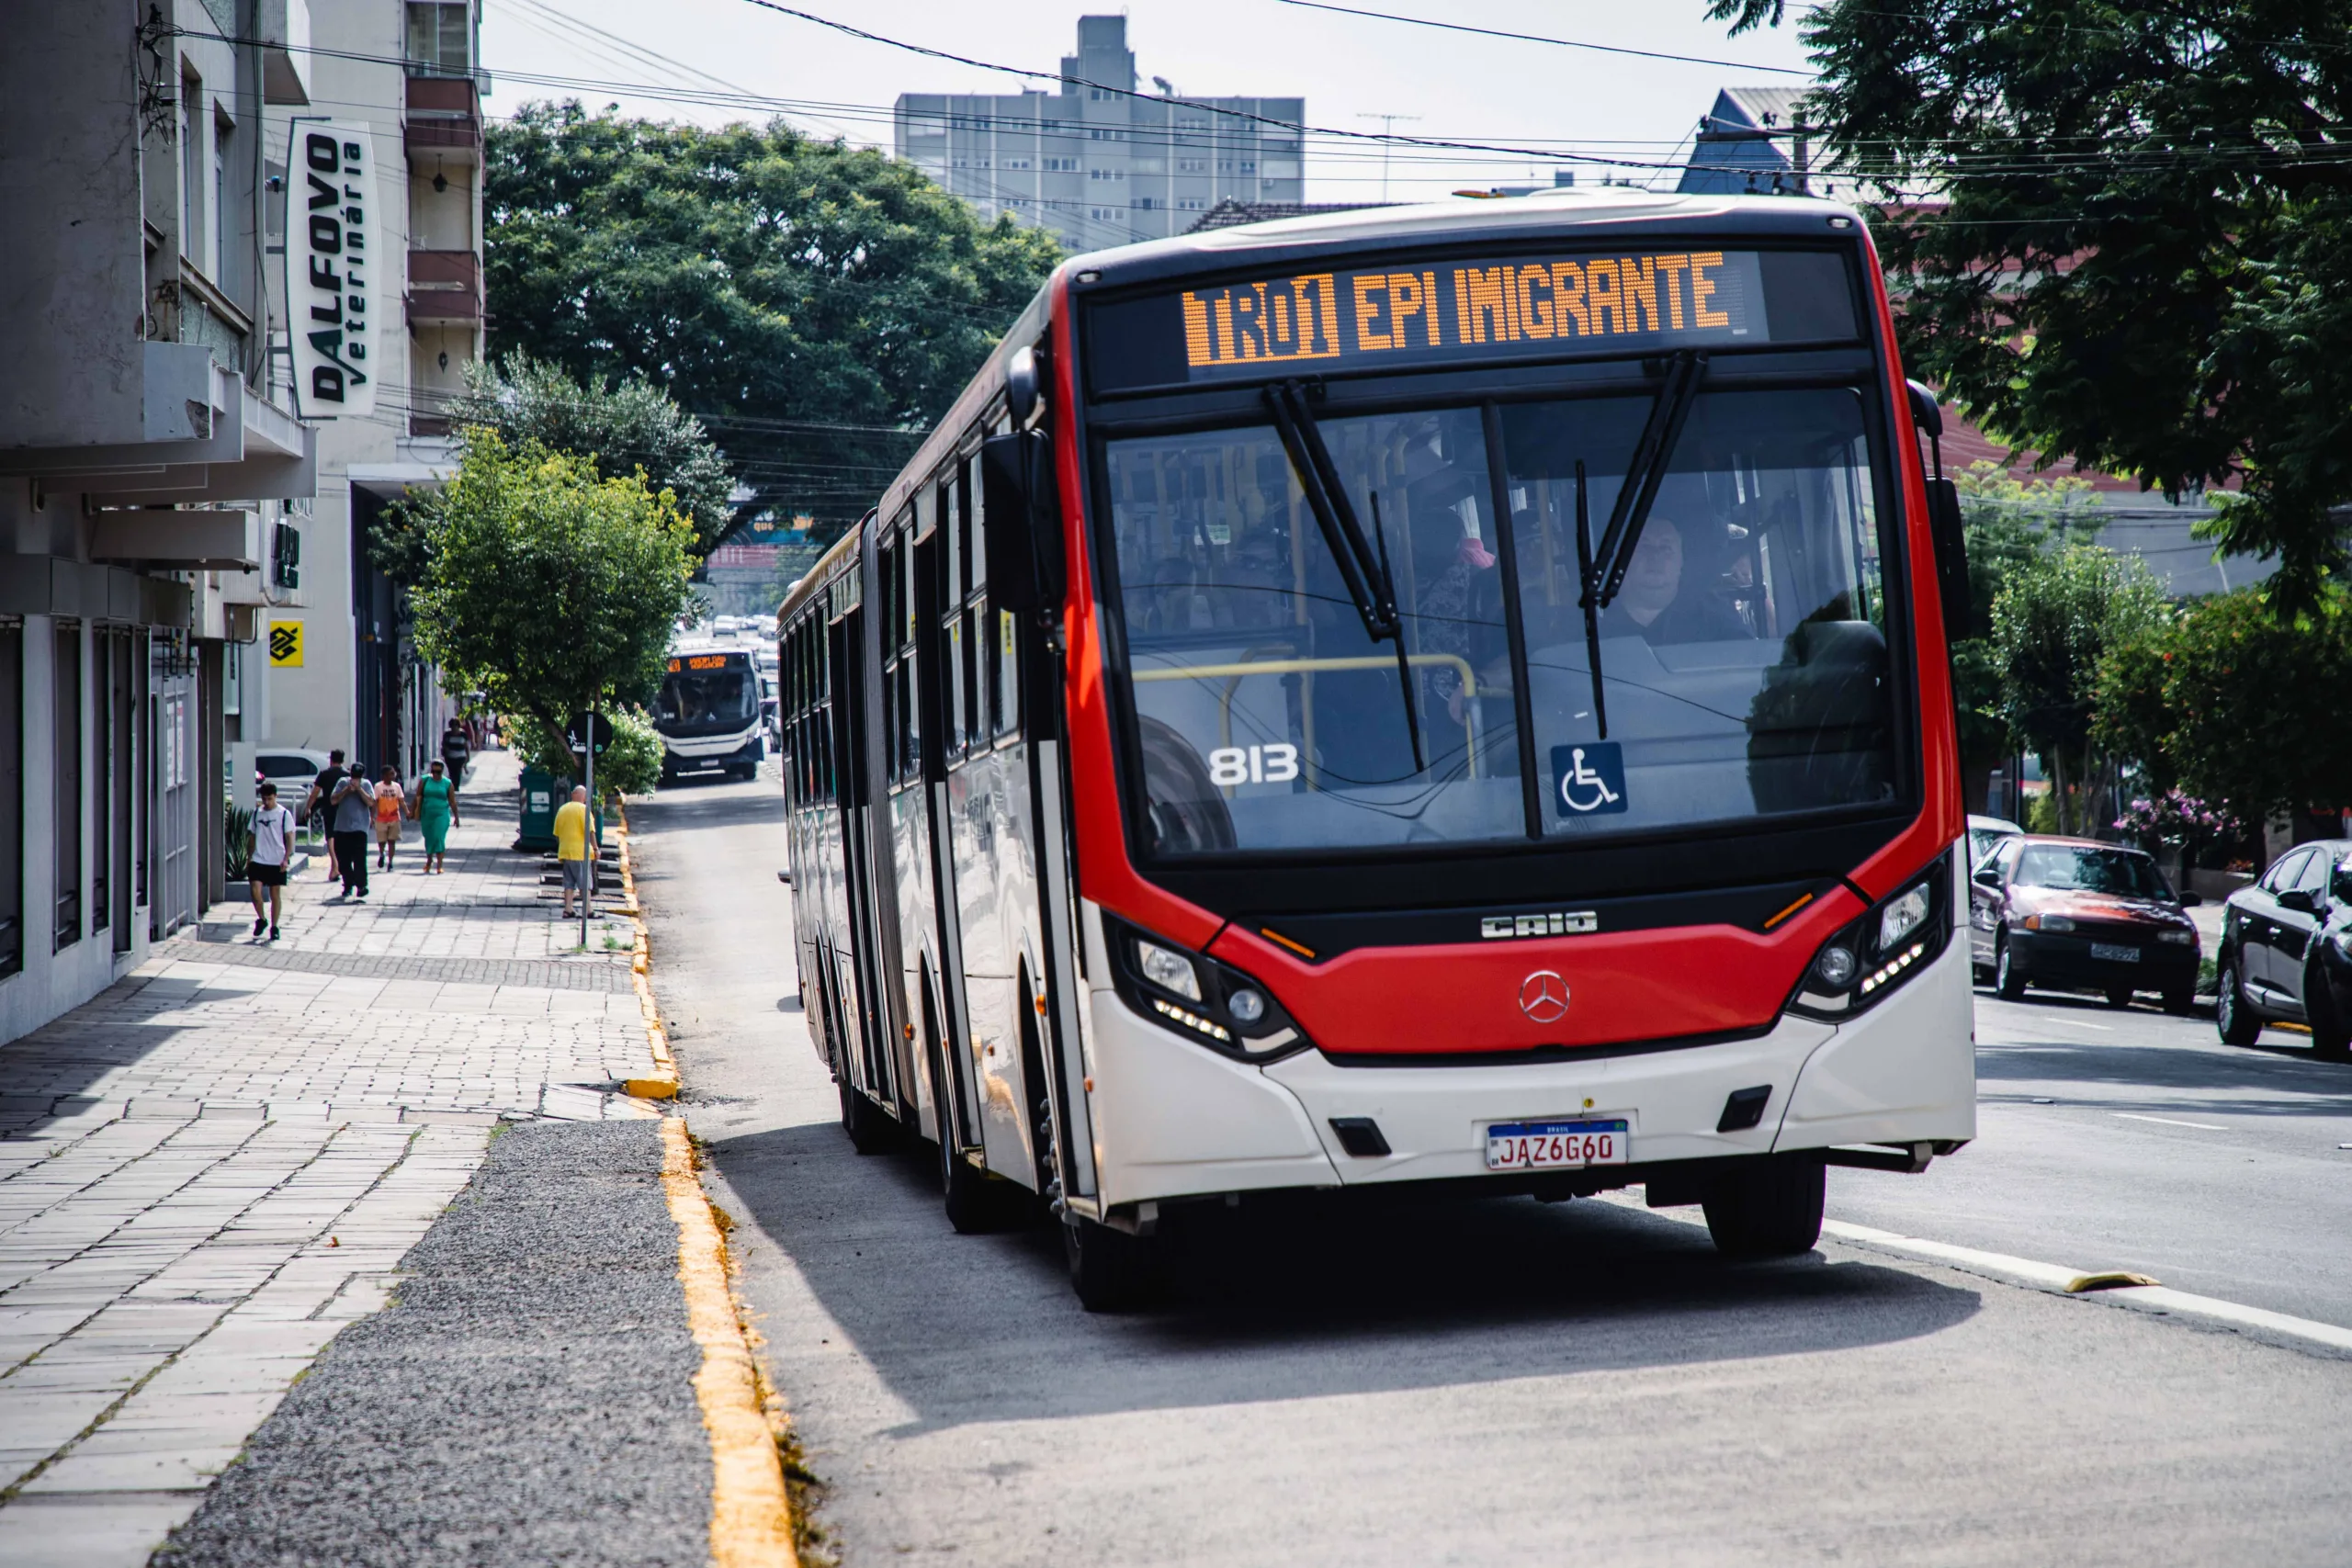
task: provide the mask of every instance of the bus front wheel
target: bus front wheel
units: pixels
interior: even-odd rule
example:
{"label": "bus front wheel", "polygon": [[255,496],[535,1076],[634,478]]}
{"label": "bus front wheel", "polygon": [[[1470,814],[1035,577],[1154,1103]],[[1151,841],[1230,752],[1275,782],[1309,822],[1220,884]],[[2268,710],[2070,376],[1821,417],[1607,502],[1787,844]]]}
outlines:
{"label": "bus front wheel", "polygon": [[1758,1258],[1795,1255],[1810,1251],[1819,1239],[1826,1196],[1826,1167],[1820,1157],[1800,1154],[1749,1156],[1718,1177],[1703,1201],[1704,1218],[1719,1253],[1733,1258]]}
{"label": "bus front wheel", "polygon": [[1158,1250],[1153,1242],[1076,1215],[1065,1215],[1063,1221],[1065,1253],[1072,1285],[1085,1309],[1091,1313],[1118,1313],[1149,1303],[1160,1286]]}

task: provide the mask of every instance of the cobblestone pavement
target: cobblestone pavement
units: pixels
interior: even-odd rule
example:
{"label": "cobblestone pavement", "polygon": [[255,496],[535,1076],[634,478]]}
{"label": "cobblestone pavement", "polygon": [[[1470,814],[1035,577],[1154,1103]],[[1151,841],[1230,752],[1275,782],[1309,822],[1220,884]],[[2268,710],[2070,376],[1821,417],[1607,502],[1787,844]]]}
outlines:
{"label": "cobblestone pavement", "polygon": [[517,809],[512,758],[492,752],[477,761],[450,844],[448,876],[424,877],[413,829],[400,870],[374,874],[368,900],[341,900],[319,857],[288,898],[280,941],[254,943],[242,904],[223,904],[99,998],[0,1052],[0,1560],[15,1568],[143,1562],[341,1325],[382,1306],[401,1259],[470,1177],[502,1119],[608,1120],[656,1114],[615,1089],[654,1068],[631,978],[628,921],[594,920],[583,953],[576,923],[559,921],[537,859],[509,852]]}

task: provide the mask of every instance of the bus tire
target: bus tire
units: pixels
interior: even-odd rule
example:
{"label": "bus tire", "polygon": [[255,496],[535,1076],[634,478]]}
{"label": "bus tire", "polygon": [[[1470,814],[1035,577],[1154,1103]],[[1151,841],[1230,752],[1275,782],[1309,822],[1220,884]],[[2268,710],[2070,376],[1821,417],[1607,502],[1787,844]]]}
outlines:
{"label": "bus tire", "polygon": [[853,1087],[845,1075],[838,1079],[842,1125],[857,1153],[865,1156],[888,1152],[899,1144],[899,1124],[872,1100]]}
{"label": "bus tire", "polygon": [[1159,1284],[1157,1250],[1152,1242],[1072,1214],[1063,1216],[1064,1249],[1072,1285],[1084,1309],[1091,1313],[1119,1313],[1149,1303]]}
{"label": "bus tire", "polygon": [[1702,1202],[1709,1231],[1720,1254],[1743,1260],[1808,1253],[1819,1240],[1826,1198],[1826,1166],[1818,1156],[1800,1154],[1749,1156],[1716,1179]]}

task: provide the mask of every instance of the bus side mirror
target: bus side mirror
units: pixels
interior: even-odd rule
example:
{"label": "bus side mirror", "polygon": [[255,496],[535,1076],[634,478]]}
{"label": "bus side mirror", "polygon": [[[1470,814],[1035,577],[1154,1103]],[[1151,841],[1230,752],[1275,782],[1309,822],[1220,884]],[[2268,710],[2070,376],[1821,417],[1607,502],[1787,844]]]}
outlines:
{"label": "bus side mirror", "polygon": [[1973,596],[1967,570],[1964,525],[1956,485],[1951,479],[1939,475],[1927,479],[1928,511],[1947,642],[1956,641],[1965,636],[1973,613]]}
{"label": "bus side mirror", "polygon": [[986,438],[980,450],[989,597],[995,607],[1019,615],[1057,605],[1063,597],[1063,554],[1050,441],[1042,431],[1026,430]]}

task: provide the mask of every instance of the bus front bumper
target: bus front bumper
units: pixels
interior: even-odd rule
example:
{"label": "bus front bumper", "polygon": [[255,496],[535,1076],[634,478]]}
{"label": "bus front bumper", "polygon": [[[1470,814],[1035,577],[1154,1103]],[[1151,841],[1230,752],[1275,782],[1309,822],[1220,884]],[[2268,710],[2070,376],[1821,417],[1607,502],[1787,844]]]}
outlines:
{"label": "bus front bumper", "polygon": [[[1958,1145],[1975,1136],[1972,985],[1966,941],[1951,940],[1936,960],[1868,1012],[1835,1024],[1787,1014],[1768,1032],[1749,1039],[1522,1064],[1349,1066],[1312,1050],[1263,1067],[1223,1057],[1136,1015],[1108,988],[1092,995],[1091,1076],[1110,1092],[1094,1098],[1101,1201],[1107,1205],[1270,1189],[1487,1179],[1487,1128],[1500,1123],[1563,1120],[1623,1120],[1630,1167],[1860,1145]],[[1761,1117],[1745,1129],[1717,1131],[1735,1092],[1768,1089]],[[1333,1125],[1370,1121],[1387,1154],[1351,1155]],[[1589,1185],[1616,1186],[1608,1165],[1572,1170]]]}

